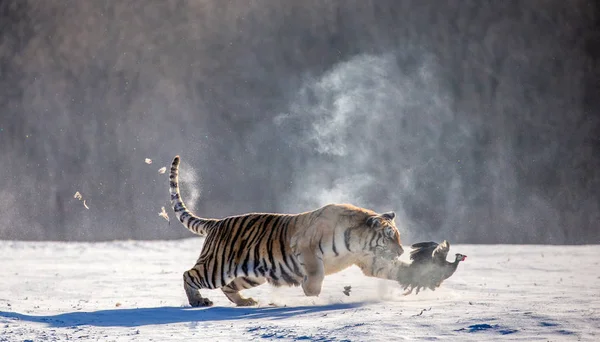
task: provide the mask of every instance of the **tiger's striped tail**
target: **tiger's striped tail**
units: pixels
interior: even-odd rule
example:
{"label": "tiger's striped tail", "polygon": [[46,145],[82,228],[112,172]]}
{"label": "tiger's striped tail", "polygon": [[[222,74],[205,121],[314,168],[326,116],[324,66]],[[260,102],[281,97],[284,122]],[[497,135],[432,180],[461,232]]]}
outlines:
{"label": "tiger's striped tail", "polygon": [[193,233],[198,235],[205,236],[218,220],[201,218],[195,215],[188,210],[181,198],[178,180],[180,158],[178,154],[173,160],[170,172],[170,193],[171,203],[176,216],[181,223],[189,230]]}

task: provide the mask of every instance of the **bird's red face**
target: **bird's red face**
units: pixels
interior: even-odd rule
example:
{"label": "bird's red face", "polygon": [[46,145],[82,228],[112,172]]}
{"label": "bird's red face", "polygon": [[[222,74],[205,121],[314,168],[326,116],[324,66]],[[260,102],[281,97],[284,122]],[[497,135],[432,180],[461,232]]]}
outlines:
{"label": "bird's red face", "polygon": [[457,253],[456,256],[456,260],[463,261],[465,261],[467,257],[468,256]]}

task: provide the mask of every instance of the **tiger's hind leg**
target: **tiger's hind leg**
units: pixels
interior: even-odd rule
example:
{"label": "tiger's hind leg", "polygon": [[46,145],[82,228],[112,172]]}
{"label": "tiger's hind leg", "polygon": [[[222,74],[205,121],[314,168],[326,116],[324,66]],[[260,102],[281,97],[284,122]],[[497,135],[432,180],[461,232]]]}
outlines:
{"label": "tiger's hind leg", "polygon": [[240,291],[254,287],[258,286],[266,282],[266,278],[242,277],[238,277],[222,288],[222,290],[229,300],[238,306],[252,306],[258,304],[253,298],[249,298],[243,297],[240,293]]}
{"label": "tiger's hind leg", "polygon": [[208,298],[202,297],[199,291],[201,288],[214,289],[215,287],[211,286],[207,280],[203,277],[204,271],[204,265],[197,265],[191,269],[183,273],[183,277],[184,287],[188,300],[189,304],[193,307],[198,307],[211,306],[214,304]]}

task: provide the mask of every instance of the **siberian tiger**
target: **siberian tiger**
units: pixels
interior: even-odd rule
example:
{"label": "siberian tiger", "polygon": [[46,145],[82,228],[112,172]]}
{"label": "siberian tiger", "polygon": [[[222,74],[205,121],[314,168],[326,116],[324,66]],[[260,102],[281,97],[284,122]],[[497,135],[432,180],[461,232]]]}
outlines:
{"label": "siberian tiger", "polygon": [[395,212],[378,213],[348,204],[329,204],[315,210],[298,214],[252,213],[218,219],[197,217],[187,209],[180,195],[178,177],[180,159],[177,155],[173,160],[170,172],[170,197],[174,212],[179,221],[193,233],[206,237],[201,253],[195,265],[183,274],[183,285],[191,306],[212,306],[212,301],[200,295],[200,289],[221,289],[229,300],[239,306],[248,306],[258,304],[254,299],[243,297],[239,291],[260,285],[267,282],[275,286],[301,286],[306,296],[316,296],[320,294],[324,276],[338,272],[352,265],[358,265],[365,275],[398,281],[402,284],[415,282],[411,277],[412,271],[408,265],[396,259],[403,253],[399,232],[394,223]]}

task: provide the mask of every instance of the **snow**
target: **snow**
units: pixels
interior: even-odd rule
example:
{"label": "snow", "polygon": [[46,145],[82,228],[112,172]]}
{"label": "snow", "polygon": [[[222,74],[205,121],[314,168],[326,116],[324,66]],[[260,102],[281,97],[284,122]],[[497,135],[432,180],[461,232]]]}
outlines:
{"label": "snow", "polygon": [[[402,296],[400,287],[395,282],[365,277],[356,266],[325,278],[322,294],[317,298],[304,297],[301,288],[275,288],[267,284],[244,292],[261,302],[258,307],[238,308],[228,301],[220,290],[206,290],[202,293],[216,304],[210,308],[190,308],[182,288],[182,273],[194,264],[203,242],[202,237],[175,241],[124,241],[89,243],[0,241],[0,341],[61,341],[65,340],[94,341],[179,341],[190,338],[205,341],[293,340],[308,341],[470,340],[553,340],[600,340],[600,248],[596,246],[452,245],[450,255],[459,252],[469,256],[453,276],[434,292],[426,291],[418,295]],[[342,293],[347,284],[352,286],[350,296]]]}

